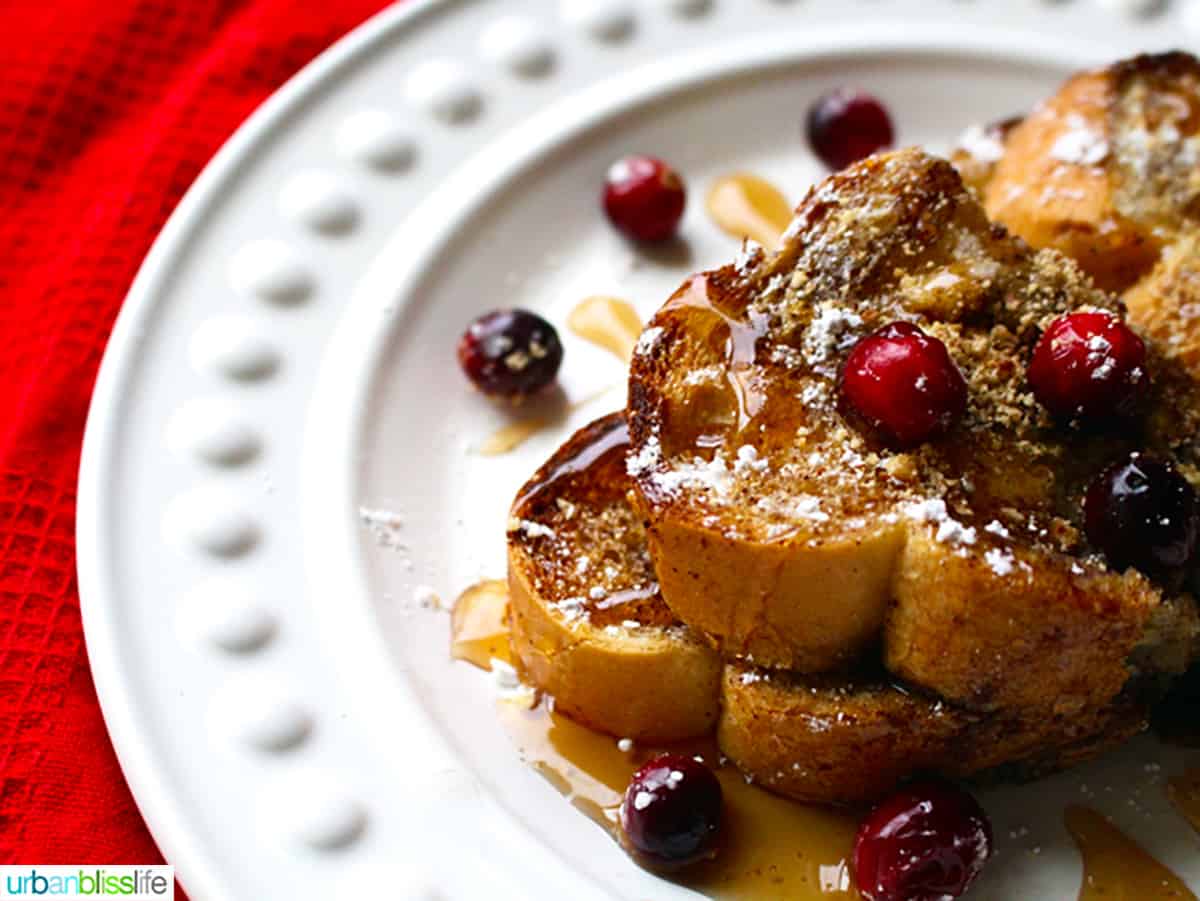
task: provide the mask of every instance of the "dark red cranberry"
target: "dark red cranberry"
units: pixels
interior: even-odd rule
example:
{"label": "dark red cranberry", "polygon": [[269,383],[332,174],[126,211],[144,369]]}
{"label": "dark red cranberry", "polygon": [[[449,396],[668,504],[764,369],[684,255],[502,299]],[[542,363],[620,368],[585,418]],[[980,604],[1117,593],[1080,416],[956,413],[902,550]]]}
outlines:
{"label": "dark red cranberry", "polygon": [[629,238],[639,241],[654,242],[666,240],[675,234],[684,211],[686,200],[685,186],[677,172],[664,162],[654,157],[635,155],[620,160],[612,165],[608,172],[602,198],[605,211],[612,224]]}
{"label": "dark red cranberry", "polygon": [[1085,496],[1084,507],[1086,534],[1091,543],[1104,553],[1110,564],[1116,568],[1134,567],[1151,576],[1174,584],[1179,580],[1194,557],[1200,532],[1200,505],[1191,484],[1168,462],[1140,453],[1133,453],[1125,460],[1111,466],[1094,479]]}
{"label": "dark red cranberry", "polygon": [[890,148],[894,139],[894,129],[888,112],[880,101],[867,93],[847,88],[837,88],[819,97],[809,109],[806,122],[807,138],[814,152],[831,169],[841,169],[876,152]]}
{"label": "dark red cranberry", "polygon": [[1028,380],[1038,401],[1057,417],[1102,420],[1133,413],[1149,387],[1145,343],[1119,317],[1103,312],[1078,312],[1059,317],[1050,324],[1038,341],[1028,371]]}
{"label": "dark red cranberry", "polygon": [[723,803],[722,790],[718,779],[708,767],[692,758],[676,754],[664,754],[650,760],[635,773],[625,793],[619,813],[623,845],[643,864],[659,869],[674,869],[715,856],[721,828]]}
{"label": "dark red cranberry", "polygon": [[563,349],[557,333],[553,326],[541,317],[529,311],[514,309],[492,311],[474,320],[460,338],[457,349],[458,360],[463,371],[479,390],[488,395],[516,400],[535,393],[554,381],[563,358]]}
{"label": "dark red cranberry", "polygon": [[841,394],[851,409],[879,430],[892,445],[903,447],[915,445],[949,428],[966,411],[967,385],[943,343],[911,323],[895,321],[861,340],[851,350],[841,371]]}
{"label": "dark red cranberry", "polygon": [[989,820],[977,801],[963,790],[943,782],[929,781],[910,785],[878,805],[859,826],[854,849],[854,866],[858,891],[869,901],[943,901],[961,896],[979,874],[992,852],[992,832]]}

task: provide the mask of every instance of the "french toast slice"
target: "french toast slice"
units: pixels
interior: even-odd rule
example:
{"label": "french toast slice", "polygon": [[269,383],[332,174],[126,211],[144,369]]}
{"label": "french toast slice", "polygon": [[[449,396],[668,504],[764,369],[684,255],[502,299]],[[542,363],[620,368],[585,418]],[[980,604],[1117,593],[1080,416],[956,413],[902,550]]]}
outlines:
{"label": "french toast slice", "polygon": [[[1006,776],[1024,776],[1081,760],[1144,728],[1144,711],[1132,707],[1115,716],[1105,707],[1099,741],[1093,711],[1071,717],[993,718],[958,708],[899,684],[870,662],[859,669],[869,673],[810,676],[758,669],[735,662],[720,666],[711,650],[676,633],[663,639],[662,653],[647,657],[629,633],[655,639],[654,628],[676,629],[662,600],[647,594],[634,601],[641,627],[622,620],[619,632],[589,605],[593,558],[606,592],[649,587],[650,573],[643,526],[628,507],[627,480],[621,462],[626,449],[622,415],[613,413],[581,430],[527,483],[513,514],[538,517],[513,523],[511,639],[525,676],[554,696],[557,710],[611,734],[657,741],[708,733],[715,724],[719,680],[720,712],[718,739],[723,752],[750,778],[781,794],[807,801],[843,804],[874,800],[919,771],[966,777],[995,770]],[[562,650],[566,631],[582,648]],[[543,529],[555,529],[555,541],[548,541]],[[597,628],[605,648],[595,646]],[[567,518],[559,521],[548,507]]]}
{"label": "french toast slice", "polygon": [[599,731],[630,739],[671,741],[709,734],[717,721],[721,660],[701,635],[680,623],[661,599],[648,555],[643,524],[626,501],[629,483],[624,469],[628,440],[624,414],[617,412],[597,420],[573,435],[529,480],[512,505],[508,543],[509,618],[511,642],[518,668],[530,683],[553,696],[558,710]]}
{"label": "french toast slice", "polygon": [[[1057,425],[1036,403],[1025,384],[1025,368],[1040,332],[1055,316],[1081,308],[1120,312],[1119,303],[1056,251],[1035,251],[991,223],[950,164],[912,149],[866,159],[811,190],[776,256],[745,254],[741,264],[692,277],[653,318],[635,353],[630,374],[628,463],[663,596],[678,618],[712,636],[727,656],[808,674],[847,668],[880,645],[887,669],[908,683],[969,709],[1062,715],[1100,709],[1112,701],[1146,660],[1190,660],[1199,626],[1193,600],[1166,594],[1135,571],[1111,572],[1082,536],[1079,501],[1086,483],[1112,459],[1137,448],[1169,457],[1194,479],[1200,414],[1194,384],[1151,346],[1149,364],[1155,387],[1139,427],[1091,435]],[[892,451],[841,411],[836,388],[840,361],[857,339],[894,320],[912,320],[943,341],[969,384],[968,412],[947,436],[904,452]]]}
{"label": "french toast slice", "polygon": [[753,781],[788,797],[807,802],[851,804],[878,800],[900,783],[922,773],[979,781],[1024,780],[1073,766],[1119,744],[1146,728],[1148,702],[1129,690],[1102,707],[1071,716],[981,714],[967,711],[894,681],[883,671],[851,676],[809,676],[730,663],[722,678],[722,715],[717,734],[721,751]]}
{"label": "french toast slice", "polygon": [[[1173,52],[1132,58],[1101,69],[1079,73],[1006,134],[1002,156],[991,166],[981,165],[980,156],[991,156],[992,147],[973,154],[969,145],[956,159],[981,189],[988,215],[1036,247],[1054,247],[1072,258],[1104,289],[1123,292],[1151,270],[1164,248],[1183,232],[1196,228],[1200,200],[1200,61],[1187,53]],[[1131,305],[1131,319],[1139,323],[1138,311]]]}
{"label": "french toast slice", "polygon": [[[1078,74],[1030,116],[1030,124],[990,132],[992,141],[965,141],[951,159],[984,199],[988,213],[1036,246],[1058,247],[1111,287],[1123,291],[1130,321],[1158,342],[1164,353],[1175,357],[1194,374],[1200,376],[1199,262],[1200,236],[1200,62],[1186,53],[1136,57],[1102,70]],[[1062,158],[1088,134],[1095,163]]]}

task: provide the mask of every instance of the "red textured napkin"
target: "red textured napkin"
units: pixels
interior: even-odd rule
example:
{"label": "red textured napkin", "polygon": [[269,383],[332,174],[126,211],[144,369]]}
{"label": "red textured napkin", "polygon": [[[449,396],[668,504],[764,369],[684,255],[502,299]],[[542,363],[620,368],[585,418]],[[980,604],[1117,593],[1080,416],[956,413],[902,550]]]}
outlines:
{"label": "red textured napkin", "polygon": [[382,0],[228,0],[0,0],[0,373],[0,864],[125,864],[162,862],[118,769],[99,710],[86,660],[75,575],[73,521],[80,446],[91,388],[113,320],[141,260],[170,212],[212,154],[260,102],[329,44],[387,3]]}

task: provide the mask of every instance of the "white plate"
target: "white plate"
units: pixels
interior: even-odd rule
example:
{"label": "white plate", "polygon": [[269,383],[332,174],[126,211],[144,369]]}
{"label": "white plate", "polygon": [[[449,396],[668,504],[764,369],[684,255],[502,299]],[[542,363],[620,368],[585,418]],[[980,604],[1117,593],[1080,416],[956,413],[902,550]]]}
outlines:
{"label": "white plate", "polygon": [[[447,658],[447,617],[419,609],[419,586],[432,585],[445,597],[502,568],[504,512],[515,487],[572,427],[623,402],[619,387],[508,457],[485,459],[470,452],[504,417],[467,389],[452,358],[455,339],[472,314],[505,303],[535,307],[557,320],[585,293],[619,293],[649,313],[688,271],[729,259],[736,247],[706,220],[696,200],[712,176],[737,166],[769,176],[796,197],[820,171],[802,144],[799,120],[820,89],[852,81],[881,95],[894,113],[902,141],[944,147],[966,125],[1026,109],[1074,66],[1180,42],[1194,24],[1181,6],[1141,19],[1118,4],[888,0],[873,2],[735,0],[408,2],[341,42],[284,89],[235,136],[189,193],[150,254],[121,315],[96,390],[84,454],[78,521],[80,576],[89,653],[107,721],[129,780],[156,838],[195,899],[463,898],[677,898],[690,894],[635,869],[613,843],[522,764],[495,720],[488,678]],[[1073,898],[1080,867],[1060,823],[1063,803],[1082,799],[1098,805],[1198,887],[1196,840],[1162,800],[1161,779],[1185,758],[1145,741],[1082,771],[986,796],[1001,851],[976,898]],[[616,241],[595,206],[606,163],[633,148],[656,152],[680,166],[692,186],[687,259],[644,260]],[[621,383],[623,371],[609,356],[568,336],[563,381],[572,399]],[[397,527],[363,526],[362,506],[399,512]]]}

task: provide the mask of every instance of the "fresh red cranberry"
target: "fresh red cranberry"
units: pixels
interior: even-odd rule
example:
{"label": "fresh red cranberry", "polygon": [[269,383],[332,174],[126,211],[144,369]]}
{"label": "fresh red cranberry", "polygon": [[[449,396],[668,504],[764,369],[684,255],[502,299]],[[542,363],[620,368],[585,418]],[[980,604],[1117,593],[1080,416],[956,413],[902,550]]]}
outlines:
{"label": "fresh red cranberry", "polygon": [[659,869],[674,869],[715,856],[721,829],[723,803],[722,790],[718,779],[708,767],[692,758],[677,754],[665,754],[653,758],[635,773],[625,793],[619,813],[623,844],[641,863]]}
{"label": "fresh red cranberry", "polygon": [[1109,467],[1092,482],[1084,499],[1085,531],[1090,542],[1103,552],[1110,564],[1117,568],[1132,566],[1151,576],[1172,584],[1179,582],[1195,553],[1200,532],[1200,504],[1190,483],[1168,462],[1140,453],[1133,453],[1128,458]]}
{"label": "fresh red cranberry", "polygon": [[963,790],[943,782],[929,781],[907,786],[877,806],[860,825],[854,846],[854,867],[858,891],[869,901],[946,901],[961,896],[979,874],[992,852],[992,832],[989,820],[977,801]]}
{"label": "fresh red cranberry", "polygon": [[841,373],[841,394],[851,408],[880,431],[891,444],[902,447],[915,445],[949,428],[966,411],[967,385],[943,343],[911,323],[895,321],[861,340],[850,351]]}
{"label": "fresh red cranberry", "polygon": [[676,171],[664,162],[654,157],[635,155],[620,159],[609,168],[603,194],[603,205],[608,217],[615,227],[628,237],[637,241],[654,242],[666,240],[675,234],[683,214],[686,201],[686,191],[683,181]]}
{"label": "fresh red cranberry", "polygon": [[823,95],[815,101],[808,111],[806,127],[808,141],[816,154],[830,169],[841,169],[878,151],[891,148],[894,138],[894,129],[888,112],[879,100],[867,93],[847,88],[837,88]]}
{"label": "fresh red cranberry", "polygon": [[553,326],[541,317],[529,311],[513,309],[489,312],[474,320],[460,338],[457,349],[458,360],[463,371],[479,390],[488,395],[518,400],[539,391],[554,381],[563,358],[563,349],[557,333]]}
{"label": "fresh red cranberry", "polygon": [[1119,317],[1103,312],[1078,312],[1056,318],[1044,332],[1036,345],[1028,371],[1029,382],[1038,401],[1057,417],[1102,420],[1133,413],[1149,387],[1145,343]]}

